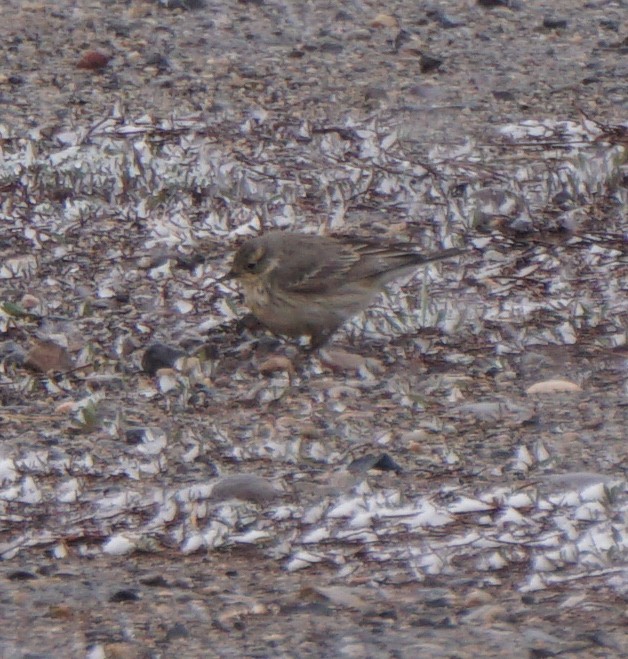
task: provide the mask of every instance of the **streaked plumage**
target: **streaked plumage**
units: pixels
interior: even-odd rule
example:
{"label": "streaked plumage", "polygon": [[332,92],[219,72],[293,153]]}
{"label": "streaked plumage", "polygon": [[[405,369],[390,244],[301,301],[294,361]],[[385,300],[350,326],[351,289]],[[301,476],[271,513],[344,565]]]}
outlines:
{"label": "streaked plumage", "polygon": [[275,333],[292,336],[309,335],[313,349],[322,346],[340,325],[369,306],[388,282],[407,274],[423,264],[460,255],[464,250],[454,248],[426,255],[413,251],[411,244],[403,243],[391,244],[344,237],[340,238],[278,231],[272,231],[250,240],[240,247],[235,256],[229,276],[238,279],[242,285],[246,304],[257,319]]}

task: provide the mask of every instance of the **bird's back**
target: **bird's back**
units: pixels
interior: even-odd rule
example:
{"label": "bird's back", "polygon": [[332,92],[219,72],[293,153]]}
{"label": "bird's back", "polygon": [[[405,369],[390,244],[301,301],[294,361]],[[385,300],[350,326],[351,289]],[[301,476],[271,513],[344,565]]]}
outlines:
{"label": "bird's back", "polygon": [[302,293],[324,293],[337,290],[347,285],[354,284],[379,288],[396,278],[409,274],[415,268],[424,263],[460,255],[464,250],[454,249],[423,255],[413,249],[412,244],[400,243],[381,243],[348,237],[336,238],[332,237],[276,231],[265,234],[262,238],[278,255],[274,276],[278,284],[292,291]]}

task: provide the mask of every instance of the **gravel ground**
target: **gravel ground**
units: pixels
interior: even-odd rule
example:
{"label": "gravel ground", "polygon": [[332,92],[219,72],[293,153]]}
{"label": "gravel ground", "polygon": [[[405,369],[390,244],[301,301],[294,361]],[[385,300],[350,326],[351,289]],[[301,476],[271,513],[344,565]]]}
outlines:
{"label": "gravel ground", "polygon": [[[5,160],[0,187],[1,348],[0,563],[1,657],[375,657],[628,657],[626,551],[627,378],[626,171],[628,72],[625,2],[397,2],[389,4],[362,2],[45,2],[6,0],[0,8],[0,145]],[[410,239],[428,248],[466,244],[469,256],[427,272],[427,291],[410,281],[338,336],[328,354],[298,362],[295,349],[236,325],[237,293],[218,281],[234,245],[263,224]],[[239,505],[204,491],[221,474],[251,474]],[[175,366],[168,353],[148,364],[145,348],[158,342],[191,358]],[[395,468],[372,469],[384,453]]]}

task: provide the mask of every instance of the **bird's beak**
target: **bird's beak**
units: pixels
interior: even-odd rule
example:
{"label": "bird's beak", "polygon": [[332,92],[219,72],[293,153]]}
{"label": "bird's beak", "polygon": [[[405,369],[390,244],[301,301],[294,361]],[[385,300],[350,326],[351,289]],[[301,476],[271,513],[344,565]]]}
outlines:
{"label": "bird's beak", "polygon": [[229,281],[234,279],[237,277],[237,273],[234,272],[234,270],[231,270],[228,272],[222,277],[217,280],[219,282]]}

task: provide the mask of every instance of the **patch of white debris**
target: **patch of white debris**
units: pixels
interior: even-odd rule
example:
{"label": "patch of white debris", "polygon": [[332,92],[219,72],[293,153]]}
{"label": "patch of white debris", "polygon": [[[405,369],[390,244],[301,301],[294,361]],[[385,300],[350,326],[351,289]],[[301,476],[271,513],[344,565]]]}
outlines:
{"label": "patch of white debris", "polygon": [[[76,437],[60,438],[48,429],[44,445],[4,443],[0,457],[0,515],[12,532],[0,538],[0,557],[7,559],[30,547],[47,544],[61,561],[65,538],[73,538],[83,553],[102,552],[115,556],[166,545],[185,554],[253,544],[293,572],[324,562],[340,571],[368,565],[372,579],[386,580],[392,564],[399,579],[422,581],[431,575],[456,573],[464,563],[498,576],[506,570],[517,571],[521,591],[541,590],[557,580],[599,575],[616,578],[628,549],[626,479],[613,473],[559,472],[552,468],[553,452],[542,444],[516,446],[507,459],[509,472],[494,474],[492,482],[432,485],[417,476],[413,487],[365,474],[332,473],[344,456],[322,437],[305,440],[278,420],[197,436],[186,405],[196,387],[211,392],[213,375],[197,365],[188,371],[160,368],[153,383],[143,382],[135,393],[148,399],[163,397],[169,431],[153,423],[135,443],[120,441],[125,429],[124,411],[93,444],[84,438],[108,409],[106,394],[93,395],[77,404]],[[499,129],[511,156],[500,175],[487,182],[485,164],[493,151],[475,143],[434,148],[428,158],[435,175],[405,156],[396,128],[385,129],[376,121],[357,127],[347,121],[348,140],[333,132],[313,136],[307,124],[294,131],[295,139],[261,144],[252,165],[225,146],[205,139],[209,126],[200,117],[154,121],[148,117],[124,124],[116,115],[93,126],[56,134],[57,151],[41,151],[32,139],[15,140],[0,160],[0,180],[21,185],[34,195],[43,186],[74,190],[75,198],[60,205],[41,203],[30,208],[28,227],[19,213],[11,220],[42,244],[52,235],[71,244],[70,236],[86,222],[109,222],[113,205],[119,225],[143,224],[148,265],[119,264],[126,256],[113,247],[105,254],[111,266],[94,274],[93,301],[116,300],[122,288],[135,288],[147,314],[134,326],[139,334],[148,334],[156,300],[143,279],[173,291],[172,322],[184,334],[184,317],[195,315],[199,289],[230,290],[219,279],[226,269],[225,247],[235,239],[256,234],[263,225],[299,230],[300,201],[309,191],[299,176],[287,178],[276,163],[302,164],[303,143],[296,136],[308,134],[316,157],[309,163],[327,202],[317,215],[327,218],[317,230],[347,231],[348,200],[372,190],[421,215],[427,199],[432,220],[422,236],[427,248],[457,246],[474,224],[503,217],[514,232],[535,231],[535,217],[559,191],[573,199],[594,195],[626,169],[626,146],[601,140],[601,129],[589,122],[528,122]],[[618,279],[618,250],[600,243],[585,252],[588,267],[601,282],[596,300],[579,297],[569,262],[533,244],[524,260],[489,249],[474,276],[486,293],[468,292],[452,305],[438,298],[447,285],[461,287],[466,268],[426,267],[421,287],[396,286],[367,315],[353,321],[347,332],[382,338],[437,325],[445,334],[482,332],[495,350],[492,359],[540,345],[573,345],[579,332],[605,325],[599,344],[610,349],[626,343],[625,302]],[[254,461],[294,468],[304,461],[330,469],[320,481],[307,484],[243,473],[187,477],[178,487],[171,470],[192,468],[206,443],[221,447],[234,468]],[[379,383],[367,365],[356,368],[357,377],[331,383],[314,370],[309,388],[299,379],[303,417],[318,404],[350,429],[352,403]],[[462,404],[463,391],[450,382],[443,414],[473,416],[480,422],[507,425],[513,415],[519,424],[533,415],[533,405],[489,401]],[[293,391],[294,376],[284,371],[252,382],[243,400],[250,406],[269,407]],[[1,280],[28,280],[37,269],[37,258],[24,252],[0,263]],[[407,382],[392,378],[384,384],[391,403],[402,409],[421,410],[421,399]],[[203,305],[202,331],[235,317],[233,306],[217,294]],[[537,383],[526,390],[530,398],[582,394],[581,384],[558,379]],[[186,276],[173,276],[173,248],[187,254],[201,246],[215,257],[188,269]],[[534,160],[517,141],[545,140],[564,145]],[[510,283],[534,279],[551,282],[550,297]],[[195,194],[208,190],[215,202],[205,213],[193,214]],[[465,460],[453,447],[442,446],[442,464],[450,468]],[[48,379],[45,385],[52,396],[73,391],[67,381]],[[577,214],[561,209],[556,223],[568,229],[578,222]],[[244,136],[267,119],[262,111],[238,128]],[[540,328],[528,320],[538,314],[563,320]],[[372,444],[394,448],[394,433],[383,432]],[[0,306],[0,328],[8,328],[12,314]],[[447,431],[446,423],[434,413],[434,432]],[[431,339],[416,337],[416,345],[427,353]],[[348,432],[347,445],[359,441]]]}
{"label": "patch of white debris", "polygon": [[[420,580],[432,574],[451,574],[462,560],[481,570],[498,572],[511,568],[521,571],[520,589],[527,591],[547,587],[549,575],[581,576],[606,570],[615,575],[619,558],[628,551],[627,482],[598,473],[551,474],[522,486],[519,482],[468,492],[459,489],[453,500],[448,487],[411,497],[394,488],[379,490],[369,477],[361,480],[347,491],[333,496],[321,485],[318,497],[315,489],[308,494],[310,502],[284,500],[291,493],[257,476],[244,474],[169,490],[119,486],[118,491],[104,494],[89,488],[88,472],[78,473],[74,463],[72,477],[58,481],[54,489],[45,483],[56,473],[55,461],[47,462],[39,451],[15,458],[3,458],[3,486],[0,497],[4,519],[23,520],[58,501],[64,506],[52,525],[22,538],[22,548],[43,542],[54,544],[79,525],[82,513],[106,538],[108,529],[137,509],[152,510],[151,520],[124,533],[112,532],[103,543],[102,552],[120,556],[145,546],[148,538],[156,538],[170,546],[174,542],[183,554],[251,543],[281,560],[290,572],[323,561],[341,568],[352,561],[367,562],[374,575],[391,563],[408,578]],[[0,543],[0,556],[10,559],[20,547],[12,541]],[[151,473],[145,466],[132,477],[141,482],[143,473]],[[525,463],[537,468],[538,464],[528,455]],[[359,558],[354,558],[357,546],[362,548]],[[127,467],[118,472],[128,474]]]}

